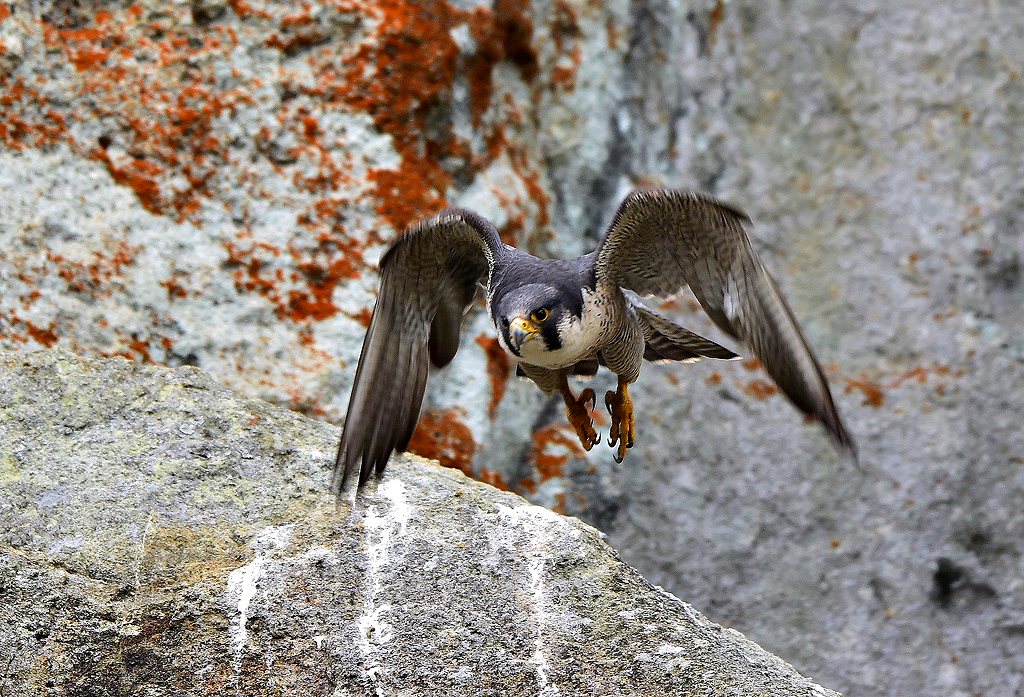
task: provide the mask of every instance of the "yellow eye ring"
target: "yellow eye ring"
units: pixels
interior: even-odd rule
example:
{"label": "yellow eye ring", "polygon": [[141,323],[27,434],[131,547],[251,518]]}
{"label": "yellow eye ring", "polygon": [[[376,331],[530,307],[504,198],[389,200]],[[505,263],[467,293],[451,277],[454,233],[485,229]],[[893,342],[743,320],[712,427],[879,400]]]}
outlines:
{"label": "yellow eye ring", "polygon": [[538,323],[542,323],[546,321],[550,316],[550,311],[546,308],[541,308],[536,311],[532,313],[530,318],[533,322]]}

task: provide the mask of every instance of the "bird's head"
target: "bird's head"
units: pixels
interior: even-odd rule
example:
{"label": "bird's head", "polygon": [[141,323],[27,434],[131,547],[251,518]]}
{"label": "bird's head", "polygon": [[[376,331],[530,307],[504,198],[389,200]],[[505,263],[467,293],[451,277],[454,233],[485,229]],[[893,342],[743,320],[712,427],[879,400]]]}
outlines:
{"label": "bird's head", "polygon": [[560,328],[569,320],[570,311],[562,294],[557,288],[541,284],[527,284],[507,294],[492,308],[494,320],[505,346],[516,356],[522,357],[543,352],[555,351],[561,348]]}

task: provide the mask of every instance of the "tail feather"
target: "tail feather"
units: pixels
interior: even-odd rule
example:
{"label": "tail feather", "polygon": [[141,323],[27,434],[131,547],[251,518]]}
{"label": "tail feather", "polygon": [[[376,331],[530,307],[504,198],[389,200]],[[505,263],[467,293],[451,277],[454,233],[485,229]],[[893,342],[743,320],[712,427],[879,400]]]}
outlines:
{"label": "tail feather", "polygon": [[734,352],[714,342],[676,324],[665,317],[638,303],[634,303],[633,307],[638,315],[645,339],[645,349],[644,358],[649,361],[674,361],[693,362],[705,357],[726,360],[740,358]]}

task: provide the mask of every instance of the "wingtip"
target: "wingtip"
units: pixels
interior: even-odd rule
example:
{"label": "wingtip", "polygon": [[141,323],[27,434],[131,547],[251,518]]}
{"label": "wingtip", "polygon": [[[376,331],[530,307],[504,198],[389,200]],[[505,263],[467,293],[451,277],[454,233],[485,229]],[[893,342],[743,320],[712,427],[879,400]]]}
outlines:
{"label": "wingtip", "polygon": [[860,459],[859,449],[855,442],[847,435],[847,440],[842,444],[844,451],[858,470],[862,470]]}
{"label": "wingtip", "polygon": [[839,449],[845,453],[852,461],[855,466],[860,470],[860,459],[858,446],[843,424],[838,419],[833,423],[825,423],[826,427],[833,441]]}
{"label": "wingtip", "polygon": [[349,469],[346,465],[345,460],[345,450],[344,445],[340,445],[335,460],[335,465],[332,474],[330,489],[336,500],[340,502],[346,489],[349,473]]}

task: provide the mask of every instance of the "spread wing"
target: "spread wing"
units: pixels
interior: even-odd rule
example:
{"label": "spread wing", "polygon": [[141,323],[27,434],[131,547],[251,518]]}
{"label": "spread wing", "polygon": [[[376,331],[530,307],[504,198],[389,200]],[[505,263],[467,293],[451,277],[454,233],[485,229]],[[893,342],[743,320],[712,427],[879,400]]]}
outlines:
{"label": "spread wing", "polygon": [[381,260],[381,288],[362,347],[332,479],[332,491],[338,496],[352,474],[359,470],[358,486],[362,486],[374,470],[380,475],[393,451],[406,449],[419,416],[430,362],[439,367],[446,365],[457,353],[462,317],[475,296],[476,287],[505,249],[492,223],[469,210],[450,209],[415,225],[391,247]]}
{"label": "spread wing", "polygon": [[670,296],[688,285],[705,311],[721,329],[748,345],[778,385],[799,409],[821,420],[837,443],[855,453],[855,446],[836,409],[825,378],[781,292],[752,247],[743,226],[751,221],[742,212],[713,198],[694,192],[662,189],[633,191],[621,204],[597,252],[596,269],[599,280],[610,282],[637,293]]}

